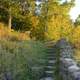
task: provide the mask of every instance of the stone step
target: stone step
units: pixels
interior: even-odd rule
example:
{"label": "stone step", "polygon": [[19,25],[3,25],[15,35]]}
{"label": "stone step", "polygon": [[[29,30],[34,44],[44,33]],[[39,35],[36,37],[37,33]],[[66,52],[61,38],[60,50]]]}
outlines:
{"label": "stone step", "polygon": [[46,66],[46,68],[54,69],[53,68],[53,66]]}
{"label": "stone step", "polygon": [[51,71],[53,70],[49,71],[48,70],[46,71],[45,72],[46,77],[53,77],[55,75],[55,71]]}
{"label": "stone step", "polygon": [[56,67],[52,66],[47,66],[46,65],[45,70],[52,70],[52,71],[56,69]]}
{"label": "stone step", "polygon": [[50,70],[44,72],[47,74],[54,74],[54,71]]}
{"label": "stone step", "polygon": [[45,65],[48,66],[56,66],[56,64],[48,63],[50,64]]}
{"label": "stone step", "polygon": [[55,64],[57,62],[54,60],[49,60],[48,63],[52,63]]}

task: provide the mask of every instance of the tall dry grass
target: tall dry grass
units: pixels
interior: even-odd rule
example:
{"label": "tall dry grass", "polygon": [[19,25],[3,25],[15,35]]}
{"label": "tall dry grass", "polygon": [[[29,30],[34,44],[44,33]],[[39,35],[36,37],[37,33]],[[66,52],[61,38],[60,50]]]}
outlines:
{"label": "tall dry grass", "polygon": [[10,31],[7,26],[2,23],[0,23],[0,39],[4,39],[13,41],[24,40],[30,40],[29,34],[27,32],[25,33],[14,31],[13,29]]}

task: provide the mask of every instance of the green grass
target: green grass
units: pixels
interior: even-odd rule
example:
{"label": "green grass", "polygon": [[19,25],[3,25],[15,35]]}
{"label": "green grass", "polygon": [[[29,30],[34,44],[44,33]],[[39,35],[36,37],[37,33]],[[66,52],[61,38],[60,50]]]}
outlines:
{"label": "green grass", "polygon": [[[6,77],[7,74],[8,78],[12,78],[14,80],[38,80],[43,73],[42,70],[43,72],[44,68],[45,60],[44,61],[45,56],[46,52],[45,54],[46,49],[44,45],[43,44],[43,43],[36,41],[21,41],[17,42],[15,41],[11,42],[13,41],[4,40],[0,40],[0,76],[1,80]],[[33,69],[33,67],[41,67],[38,69]]]}

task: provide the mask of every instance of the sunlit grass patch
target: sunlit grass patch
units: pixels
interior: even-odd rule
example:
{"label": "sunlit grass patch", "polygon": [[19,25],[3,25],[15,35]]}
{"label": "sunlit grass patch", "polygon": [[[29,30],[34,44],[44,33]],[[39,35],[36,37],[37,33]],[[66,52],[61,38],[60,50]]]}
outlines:
{"label": "sunlit grass patch", "polygon": [[26,32],[18,32],[13,30],[13,29],[10,31],[7,26],[1,23],[0,24],[0,39],[4,39],[14,41],[26,40],[30,40],[29,34]]}

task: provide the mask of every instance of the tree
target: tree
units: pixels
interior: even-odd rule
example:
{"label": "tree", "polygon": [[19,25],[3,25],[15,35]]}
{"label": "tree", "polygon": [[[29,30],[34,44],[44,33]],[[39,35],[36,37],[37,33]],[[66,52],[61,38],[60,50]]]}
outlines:
{"label": "tree", "polygon": [[80,48],[80,25],[76,27],[74,27],[73,32],[72,38],[72,42],[76,48]]}
{"label": "tree", "polygon": [[76,28],[79,24],[80,26],[80,15],[79,15],[76,20],[74,24],[75,24],[75,26]]}
{"label": "tree", "polygon": [[76,20],[74,24],[73,32],[72,35],[73,33],[72,38],[72,42],[76,48],[80,48],[80,15],[79,15]]}
{"label": "tree", "polygon": [[73,1],[69,2],[66,2],[62,4],[57,3],[59,2],[50,1],[48,8],[49,6],[49,15],[48,13],[49,17],[48,29],[46,34],[49,40],[50,39],[51,39],[55,41],[60,40],[58,39],[65,37],[63,38],[69,39],[72,32],[73,26],[72,28],[73,24],[72,21],[71,21],[69,16],[68,13],[71,7],[73,6],[74,2]]}
{"label": "tree", "polygon": [[[31,37],[35,38],[33,39],[41,40],[45,40],[45,34],[47,26],[47,18],[48,8],[47,4],[48,6],[48,2],[49,1],[45,0],[40,2],[42,4],[37,5],[36,3],[35,10],[35,15],[33,16],[35,20],[35,24],[31,30]],[[31,22],[34,23],[34,21]]]}
{"label": "tree", "polygon": [[[53,40],[57,39],[56,40],[60,39],[61,35],[62,37],[66,37],[66,38],[68,37],[66,36],[71,37],[67,35],[72,35],[71,34],[72,29],[71,25],[72,27],[73,25],[69,17],[68,13],[71,8],[74,4],[74,0],[71,0],[71,2],[65,2],[62,4],[59,3],[60,0],[50,0],[47,2],[42,2],[41,7],[41,12],[39,13],[41,13],[38,18],[34,18],[37,19],[38,23],[37,24],[32,30],[31,33],[32,31],[32,36],[34,36],[36,38],[42,38],[38,36],[42,36],[44,39],[46,38],[49,39],[55,39]],[[43,35],[45,36],[43,37],[42,35]],[[67,31],[65,30],[67,29]],[[66,34],[65,32],[66,31]]]}
{"label": "tree", "polygon": [[13,15],[17,15],[18,12],[19,14],[19,6],[17,2],[13,0],[1,0],[0,3],[1,7],[0,5],[0,8],[5,9],[6,12],[7,10],[8,16],[8,25],[9,29],[11,29],[12,23],[12,19]]}
{"label": "tree", "polygon": [[[24,23],[25,25],[28,25],[28,22],[29,22],[29,27],[31,23],[30,22],[29,18],[30,18],[30,15],[31,14],[30,11],[32,11],[30,10],[30,2],[31,0],[24,0],[22,1],[22,0],[17,0],[15,1],[15,0],[1,0],[0,3],[1,6],[0,7],[1,9],[4,9],[5,11],[7,11],[8,17],[7,18],[8,18],[8,26],[10,30],[12,26],[15,26],[16,27],[16,25],[18,25],[17,22],[15,21],[20,20],[18,21],[19,24],[20,22],[23,23],[22,27],[24,27]],[[17,29],[23,29],[24,30],[23,28],[17,28]],[[27,21],[29,21],[27,22]],[[5,13],[4,14],[5,14]],[[6,17],[5,17],[6,18]],[[15,23],[14,22],[15,22]],[[15,24],[15,25],[14,25]],[[27,26],[26,26],[27,27]]]}

